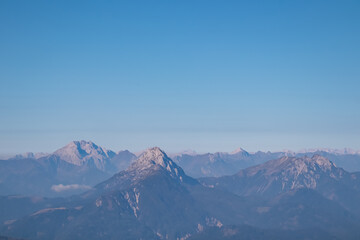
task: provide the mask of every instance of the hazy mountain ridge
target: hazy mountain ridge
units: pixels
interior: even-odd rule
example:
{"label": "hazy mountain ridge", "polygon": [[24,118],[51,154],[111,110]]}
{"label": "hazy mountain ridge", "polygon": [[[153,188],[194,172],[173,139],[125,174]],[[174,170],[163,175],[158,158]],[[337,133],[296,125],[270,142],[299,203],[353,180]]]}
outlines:
{"label": "hazy mountain ridge", "polygon": [[221,152],[201,154],[178,154],[173,157],[175,162],[179,164],[190,176],[197,177],[217,177],[234,174],[238,171],[242,169],[266,162],[267,161],[287,156],[291,157],[295,157],[319,155],[326,157],[337,165],[351,172],[360,171],[360,156],[359,151],[348,149],[341,150],[327,149],[316,149],[304,150],[297,152],[290,151],[274,152],[263,152],[261,151],[250,153],[241,148],[240,148],[230,153]]}
{"label": "hazy mountain ridge", "polygon": [[[100,235],[108,238],[121,237],[132,239],[139,239],[144,236],[149,236],[161,239],[166,238],[174,239],[184,237],[196,230],[199,223],[203,226],[219,224],[217,219],[207,214],[192,196],[188,189],[193,185],[203,188],[196,180],[186,176],[182,169],[175,164],[164,152],[157,148],[153,148],[143,153],[128,169],[117,174],[108,180],[98,185],[92,190],[82,195],[76,201],[80,206],[72,206],[67,204],[51,209],[33,214],[6,226],[6,233],[16,236],[35,238],[39,229],[44,235],[40,239],[54,238],[63,239],[70,237],[75,237],[79,239],[97,239]],[[81,228],[94,225],[93,219],[103,219],[101,218],[111,219],[121,225],[111,226],[117,229],[104,232],[108,227],[106,222],[98,222],[96,227],[92,228],[91,238],[88,231],[83,232]],[[135,229],[131,235],[126,227],[120,227],[123,231],[118,233],[119,226],[124,226],[130,222],[130,229]],[[23,233],[24,227],[30,232],[25,236],[16,233]],[[72,220],[68,221],[68,215],[72,215]],[[27,229],[30,224],[34,230]],[[46,229],[54,229],[50,232],[46,232]],[[142,234],[136,236],[135,232]],[[61,234],[66,231],[66,236]],[[54,226],[64,226],[59,228]]]}
{"label": "hazy mountain ridge", "polygon": [[[32,196],[60,196],[64,194],[64,192],[57,192],[52,190],[52,187],[61,184],[65,185],[72,184],[77,184],[89,186],[93,185],[109,177],[109,175],[99,170],[83,166],[77,166],[66,162],[56,157],[52,156],[53,157],[42,158],[37,160],[31,159],[9,160],[0,161],[0,193],[3,195],[18,194]],[[65,191],[65,195],[73,194],[79,191]]]}
{"label": "hazy mountain ridge", "polygon": [[29,153],[15,155],[7,160],[31,159],[35,159],[35,160],[47,158],[53,158],[55,157],[71,164],[79,166],[87,166],[99,169],[101,171],[114,173],[127,168],[130,164],[132,160],[136,159],[135,155],[127,150],[121,151],[117,153],[111,150],[106,149],[90,141],[81,140],[79,141],[73,141],[61,148],[52,153],[37,153],[27,152]]}
{"label": "hazy mountain ridge", "polygon": [[240,171],[234,175],[217,178],[204,178],[200,180],[203,184],[218,188],[222,188],[241,196],[257,196],[270,199],[287,192],[300,189],[312,189],[319,193],[326,198],[335,201],[348,210],[357,214],[359,213],[359,208],[356,204],[360,201],[360,197],[358,173],[350,173],[341,168],[337,167],[334,163],[323,157],[315,154],[312,158],[306,157],[284,157],[266,162],[266,163],[251,167]]}
{"label": "hazy mountain ridge", "polygon": [[358,239],[360,236],[358,229],[360,222],[359,204],[360,200],[358,173],[350,173],[341,168],[336,167],[336,165],[327,159],[317,154],[312,157],[284,157],[242,170],[233,175],[216,178],[204,178],[199,180],[205,185],[214,188],[232,192],[240,196],[249,197],[255,197],[265,200],[255,204],[258,215],[255,219],[249,218],[248,224],[262,228],[287,229],[295,230],[300,229],[316,228],[321,229],[336,236],[341,239]]}
{"label": "hazy mountain ridge", "polygon": [[[126,150],[117,153],[99,146],[90,141],[81,140],[72,142],[50,154],[39,153],[41,154],[28,153],[24,155],[19,155],[6,161],[0,161],[0,170],[3,174],[0,177],[0,194],[4,195],[13,194],[37,195],[50,196],[64,196],[81,192],[110,177],[114,174],[129,167],[136,157],[134,154]],[[286,156],[310,156],[317,154],[324,156],[331,160],[338,166],[342,166],[353,171],[360,170],[360,155],[356,154],[356,151],[347,149],[341,150],[322,149],[322,151],[314,150],[310,153],[305,153],[301,152],[297,153],[289,151],[279,152],[260,152],[250,153],[240,147],[231,153],[220,152],[203,154],[178,154],[173,157],[174,161],[185,170],[189,176],[196,177],[217,177],[234,174],[238,171],[267,161]]]}
{"label": "hazy mountain ridge", "polygon": [[[151,148],[141,154],[137,160],[125,171],[121,171],[84,194],[67,199],[48,208],[42,209],[15,221],[8,221],[1,231],[2,235],[35,239],[174,239],[184,239],[208,236],[208,231],[214,231],[215,236],[236,231],[232,236],[241,236],[245,239],[254,239],[278,236],[280,240],[290,236],[303,236],[309,239],[359,239],[360,216],[357,196],[359,187],[357,178],[321,156],[307,157],[285,157],[243,170],[233,176],[205,179],[199,179],[203,184],[189,176],[159,148]],[[346,192],[339,192],[339,187],[347,186]],[[343,196],[352,196],[352,201],[348,202]],[[248,228],[240,226],[245,224],[252,226]],[[346,181],[352,181],[350,187]],[[243,229],[240,233],[235,229]]]}
{"label": "hazy mountain ridge", "polygon": [[214,153],[198,154],[194,154],[190,155],[186,154],[181,154],[174,157],[174,161],[182,167],[191,176],[196,177],[213,176],[217,177],[234,173],[239,170],[247,167],[251,166],[276,158],[283,155],[282,153],[268,153],[258,152],[254,154],[250,154],[244,150],[240,151],[235,151],[231,153],[219,152]]}
{"label": "hazy mountain ridge", "polygon": [[49,155],[49,153],[45,153],[39,152],[40,153],[26,152],[28,153],[18,154],[16,155],[8,158],[8,160],[19,159],[37,159],[43,157],[45,157]]}
{"label": "hazy mountain ridge", "polygon": [[[239,188],[236,193],[242,195],[250,195],[254,194],[265,195],[268,193],[276,195],[285,191],[301,188],[317,189],[323,184],[327,184],[327,182],[323,183],[322,181],[341,181],[345,180],[352,181],[351,174],[340,168],[326,158],[319,155],[315,155],[312,157],[284,157],[268,161],[265,163],[261,164],[241,170],[237,173],[235,175],[216,178],[205,178],[201,180],[212,185],[213,182],[216,186],[221,186],[223,181],[225,188],[227,182],[236,181],[240,181],[237,187]],[[247,189],[247,184],[254,187],[257,183],[258,188],[255,189],[251,188]],[[251,180],[250,183],[246,181]]]}
{"label": "hazy mountain ridge", "polygon": [[16,194],[29,195],[52,196],[64,196],[82,192],[86,189],[108,178],[113,174],[121,170],[126,169],[131,162],[137,157],[128,151],[121,151],[117,153],[100,147],[89,141],[74,141],[54,152],[45,156],[37,158],[35,154],[26,154],[31,158],[25,158],[21,156],[7,160],[0,160],[0,195]]}

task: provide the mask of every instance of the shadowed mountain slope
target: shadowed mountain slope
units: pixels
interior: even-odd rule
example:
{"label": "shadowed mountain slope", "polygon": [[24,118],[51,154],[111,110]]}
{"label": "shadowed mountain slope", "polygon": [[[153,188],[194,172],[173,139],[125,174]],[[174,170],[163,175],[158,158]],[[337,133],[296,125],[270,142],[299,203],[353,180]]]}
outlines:
{"label": "shadowed mountain slope", "polygon": [[[250,240],[262,234],[266,236],[289,236],[296,231],[309,239],[320,239],[319,236],[328,236],[343,239],[358,239],[360,222],[357,210],[357,179],[353,175],[336,166],[331,162],[320,156],[297,158],[285,157],[246,169],[233,176],[205,179],[196,180],[190,177],[159,148],[151,148],[141,154],[137,160],[133,162],[127,170],[120,172],[86,192],[45,208],[38,209],[24,217],[7,221],[0,233],[6,236],[34,239],[186,239],[192,236],[202,236],[201,232],[207,233],[208,228],[216,227],[214,234],[224,234],[224,226],[237,226],[241,229],[244,224],[255,227],[247,232]],[[234,236],[243,236],[244,231]],[[320,233],[315,235],[314,229]],[[350,201],[346,196],[351,196]]]}

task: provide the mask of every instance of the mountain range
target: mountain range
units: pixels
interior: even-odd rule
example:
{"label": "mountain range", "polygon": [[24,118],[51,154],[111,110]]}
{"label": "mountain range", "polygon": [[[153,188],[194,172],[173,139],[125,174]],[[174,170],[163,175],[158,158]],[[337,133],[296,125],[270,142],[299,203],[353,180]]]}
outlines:
{"label": "mountain range", "polygon": [[60,205],[40,210],[19,220],[6,225],[5,234],[10,236],[40,239],[97,239],[101,238],[108,239],[172,239],[183,238],[197,229],[198,225],[215,225],[220,223],[212,216],[208,216],[206,212],[192,195],[189,189],[198,188],[208,191],[198,181],[186,175],[183,170],[179,167],[159,148],[152,148],[143,153],[126,171],[122,171],[83,194],[75,197],[70,201],[65,201]]}
{"label": "mountain range", "polygon": [[[29,153],[17,155],[7,160],[0,160],[0,195],[19,194],[25,195],[55,197],[68,196],[86,191],[98,183],[109,178],[114,174],[129,167],[132,162],[136,159],[136,155],[127,150],[116,152],[101,147],[90,141],[81,140],[72,142],[50,154],[42,153]],[[279,152],[260,152],[250,153],[240,147],[231,153],[218,152],[214,153],[199,154],[187,152],[173,155],[174,162],[181,166],[188,175],[195,178],[202,177],[220,177],[226,175],[231,175],[242,169],[266,162],[270,160],[287,156],[310,156],[317,154],[326,157],[337,165],[349,171],[360,171],[360,155],[355,151],[347,149],[341,151],[328,149],[312,150],[301,151],[297,153],[289,151]]]}
{"label": "mountain range", "polygon": [[81,194],[65,198],[37,198],[9,196],[2,198],[2,225],[0,235],[30,239],[240,239],[360,239],[360,213],[358,204],[360,193],[359,173],[351,173],[337,166],[326,158],[319,155],[295,157],[286,156],[241,170],[235,174],[227,176],[195,179],[187,175],[185,171],[162,150],[156,147],[145,151],[125,169]]}
{"label": "mountain range", "polygon": [[117,153],[100,147],[93,143],[88,141],[74,141],[63,147],[51,154],[35,154],[29,153],[25,155],[18,155],[7,160],[0,160],[0,195],[18,194],[34,196],[66,196],[82,192],[90,188],[94,185],[110,177],[115,173],[126,168],[137,157],[128,151],[121,151]]}
{"label": "mountain range", "polygon": [[272,199],[277,196],[285,194],[289,192],[296,192],[303,189],[313,190],[320,194],[327,199],[333,200],[346,209],[353,213],[360,213],[358,205],[360,201],[360,172],[350,173],[338,167],[326,158],[319,155],[315,155],[312,157],[284,157],[266,162],[266,163],[244,169],[233,175],[216,178],[204,178],[199,180],[204,184],[211,187],[221,188],[241,196],[258,196],[267,199]]}
{"label": "mountain range", "polygon": [[298,152],[287,151],[277,152],[266,152],[258,151],[253,153],[252,154],[241,148],[239,148],[230,153],[222,152],[199,154],[193,154],[182,153],[178,154],[173,157],[174,161],[180,165],[190,176],[197,177],[217,177],[234,174],[239,170],[269,161],[274,159],[288,156],[291,157],[297,157],[319,155],[323,156],[327,158],[338,166],[350,171],[360,171],[360,155],[358,151],[347,149],[342,150],[324,149],[318,149],[306,150]]}

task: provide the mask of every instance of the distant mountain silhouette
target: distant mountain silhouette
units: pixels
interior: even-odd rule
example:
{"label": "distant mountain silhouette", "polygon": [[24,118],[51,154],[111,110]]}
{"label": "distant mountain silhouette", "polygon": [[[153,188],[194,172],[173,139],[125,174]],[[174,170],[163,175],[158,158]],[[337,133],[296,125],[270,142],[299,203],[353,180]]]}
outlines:
{"label": "distant mountain silhouette", "polygon": [[22,155],[8,160],[0,160],[0,195],[19,194],[33,196],[67,196],[85,191],[94,185],[108,178],[117,172],[127,168],[136,157],[135,155],[127,151],[121,151],[117,153],[102,148],[91,142],[83,141],[73,141],[64,147],[50,154],[35,159],[34,154],[26,154],[30,158],[25,158]]}
{"label": "distant mountain silhouette", "polygon": [[325,157],[336,164],[337,166],[342,167],[346,170],[351,172],[360,171],[360,156],[359,152],[347,149],[343,150],[335,150],[327,149],[302,151],[297,153],[289,151],[277,152],[263,152],[259,151],[254,153],[250,153],[241,148],[229,153],[222,152],[201,154],[178,154],[174,156],[174,161],[180,165],[190,176],[198,178],[199,177],[217,177],[234,174],[240,170],[263,163],[267,161],[284,157],[298,157],[318,155]]}
{"label": "distant mountain silhouette", "polygon": [[[31,203],[33,200],[26,198],[22,200],[28,206],[23,215],[11,209],[7,211],[0,234],[14,237],[34,239],[204,239],[223,239],[360,239],[360,215],[358,203],[359,183],[357,174],[348,172],[335,166],[332,162],[322,156],[304,157],[284,157],[242,170],[235,175],[217,178],[204,178],[199,181],[190,177],[160,149],[156,147],[145,151],[125,170],[98,184],[83,194],[64,199],[44,200]],[[22,207],[18,200],[7,198],[3,201],[9,208],[17,207],[20,211]]]}

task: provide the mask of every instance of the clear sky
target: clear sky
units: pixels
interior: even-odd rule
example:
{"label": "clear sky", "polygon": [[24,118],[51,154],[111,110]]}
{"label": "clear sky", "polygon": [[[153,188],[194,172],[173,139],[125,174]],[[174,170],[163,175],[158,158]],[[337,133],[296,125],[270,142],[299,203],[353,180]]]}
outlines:
{"label": "clear sky", "polygon": [[312,148],[319,147],[341,148],[346,147],[360,149],[360,1],[199,1],[25,1],[3,0],[0,4],[0,154],[34,151],[50,152],[74,140],[86,139],[113,150],[128,149],[134,151],[156,145],[170,152],[192,149],[202,152],[227,151],[242,147],[250,151]]}

